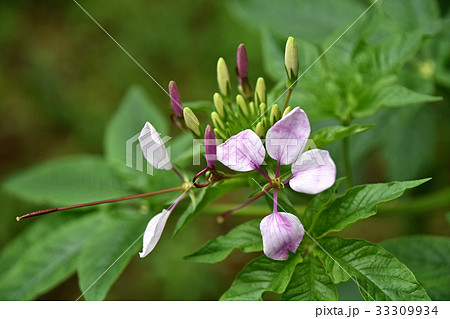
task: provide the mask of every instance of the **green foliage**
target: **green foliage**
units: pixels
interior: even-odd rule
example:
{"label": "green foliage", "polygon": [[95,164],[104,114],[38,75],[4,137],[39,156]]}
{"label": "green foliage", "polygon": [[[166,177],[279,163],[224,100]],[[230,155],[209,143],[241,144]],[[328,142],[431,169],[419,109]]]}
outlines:
{"label": "green foliage", "polygon": [[88,241],[81,250],[77,265],[77,269],[80,289],[84,293],[83,297],[87,300],[103,300],[106,296],[110,288],[120,275],[129,262],[131,258],[137,256],[137,253],[141,246],[141,238],[150,217],[140,214],[133,210],[113,208],[108,210],[102,215],[102,219]]}
{"label": "green foliage", "polygon": [[326,273],[322,265],[320,260],[316,257],[308,255],[303,262],[297,265],[295,269],[290,282],[283,294],[281,299],[288,301],[337,301],[337,291],[330,277]]}
{"label": "green foliage", "polygon": [[288,284],[297,264],[302,261],[301,255],[296,255],[290,257],[286,262],[276,261],[264,256],[255,259],[245,266],[243,270],[239,273],[229,289],[223,294],[220,300],[261,300],[265,292],[283,293]]}
{"label": "green foliage", "polygon": [[260,230],[260,226],[261,219],[255,219],[242,224],[234,228],[227,234],[216,238],[209,241],[194,253],[184,257],[187,260],[195,262],[212,263],[216,263],[225,259],[233,250],[238,249],[242,250],[244,252],[254,252],[262,250],[262,240]]}
{"label": "green foliage", "polygon": [[195,200],[191,201],[190,205],[186,209],[179,218],[172,236],[175,236],[197,215],[208,205],[225,194],[233,190],[239,189],[248,186],[247,180],[244,178],[234,178],[232,179],[226,180],[218,185],[212,185],[201,190],[196,194]]}
{"label": "green foliage", "polygon": [[[99,220],[99,216],[96,214],[79,218],[66,222],[55,229],[48,231],[43,234],[42,228],[29,231],[28,236],[43,235],[38,237],[33,237],[33,240],[28,241],[26,237],[21,238],[15,244],[16,248],[22,248],[19,256],[16,251],[14,258],[18,260],[0,275],[0,300],[29,300],[34,298],[54,287],[73,274],[76,268],[78,256],[80,251],[84,245],[89,239],[91,234]],[[27,246],[23,245],[26,241]]]}
{"label": "green foliage", "polygon": [[366,131],[374,127],[376,125],[360,125],[357,124],[349,126],[331,126],[323,128],[317,131],[310,136],[317,148],[321,148],[329,144],[341,139],[345,138],[354,134],[358,134]]}
{"label": "green foliage", "polygon": [[96,156],[84,155],[75,155],[67,157],[55,159],[33,167],[12,177],[3,183],[3,187],[9,192],[19,197],[38,204],[64,205],[68,205],[94,201],[129,195],[129,192],[112,169],[108,165],[104,160]]}
{"label": "green foliage", "polygon": [[427,294],[417,281],[411,271],[388,252],[377,245],[362,240],[350,239],[345,239],[337,237],[329,237],[318,240],[322,250],[317,250],[329,276],[337,283],[350,279],[351,275],[357,282],[361,293],[366,300],[430,300]]}
{"label": "green foliage", "polygon": [[402,182],[395,182],[363,185],[354,187],[350,189],[342,196],[338,198],[326,209],[321,212],[319,218],[321,222],[315,224],[312,232],[316,237],[321,237],[330,232],[334,232],[339,231],[359,220],[364,219],[376,214],[376,208],[378,204],[394,199],[402,195],[406,189],[413,188],[419,186],[430,179],[422,179],[422,180]]}
{"label": "green foliage", "polygon": [[391,239],[382,243],[382,246],[407,266],[414,274],[430,296],[432,300],[450,300],[450,293],[448,287],[450,287],[450,274],[448,270],[450,269],[450,238],[444,237],[420,235],[409,236]]}

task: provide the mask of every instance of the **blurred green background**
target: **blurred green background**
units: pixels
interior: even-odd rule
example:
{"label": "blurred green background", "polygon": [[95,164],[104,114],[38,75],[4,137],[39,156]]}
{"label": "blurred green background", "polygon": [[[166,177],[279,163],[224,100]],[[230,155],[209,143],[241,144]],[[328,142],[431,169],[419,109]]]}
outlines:
{"label": "blurred green background", "polygon": [[[0,178],[51,158],[70,154],[85,153],[101,154],[105,128],[127,89],[134,84],[140,84],[168,117],[171,112],[168,96],[72,1],[18,1],[0,3],[0,121]],[[183,101],[210,100],[216,89],[216,60],[221,56],[227,60],[230,69],[234,68],[236,48],[241,43],[245,43],[249,54],[251,79],[264,74],[261,38],[261,28],[271,29],[281,40],[289,35],[315,43],[322,43],[327,36],[343,30],[369,5],[370,1],[343,1],[338,11],[326,1],[307,1],[306,12],[291,9],[294,1],[153,1],[135,0],[126,2],[101,0],[93,2],[79,2],[165,89],[170,79],[177,82]],[[422,54],[433,63],[432,74],[425,79],[407,77],[404,82],[414,89],[443,97],[444,101],[424,106],[415,106],[414,112],[400,109],[376,115],[371,122],[384,122],[384,126],[368,137],[381,141],[368,147],[357,146],[367,144],[366,139],[355,140],[355,173],[357,183],[433,177],[433,181],[409,193],[416,201],[392,206],[386,205],[377,216],[358,223],[343,232],[343,236],[362,238],[376,242],[395,237],[413,234],[448,235],[450,229],[443,216],[448,210],[450,171],[448,166],[450,138],[448,102],[450,81],[450,54],[434,56],[425,49],[419,52],[417,61],[423,61]],[[216,265],[192,264],[181,259],[209,239],[224,233],[247,218],[236,216],[222,225],[216,224],[214,216],[202,215],[175,239],[166,234],[153,254],[144,260],[135,257],[109,293],[108,300],[216,300],[229,285],[236,274],[255,254],[234,253],[225,261]],[[0,249],[35,221],[15,222],[15,216],[39,208],[1,191]],[[428,125],[425,129],[428,135],[410,135],[412,153],[403,153],[411,162],[385,156],[394,148],[403,146],[403,142],[384,144],[384,139],[394,140],[405,134],[394,124],[385,123],[394,113],[396,118],[412,124],[412,132],[421,125]],[[76,275],[38,299],[73,300],[80,295]],[[399,30],[426,23],[413,7],[403,20],[394,18]],[[350,282],[340,287],[341,299],[359,299],[356,289]],[[382,22],[374,10],[354,26],[355,31],[366,23]],[[448,17],[448,1],[437,2],[437,18]],[[449,44],[448,33],[436,42]],[[404,68],[418,68],[412,62]],[[173,229],[174,218],[166,226]],[[173,127],[172,136],[180,133]],[[350,31],[345,37],[353,37]]]}

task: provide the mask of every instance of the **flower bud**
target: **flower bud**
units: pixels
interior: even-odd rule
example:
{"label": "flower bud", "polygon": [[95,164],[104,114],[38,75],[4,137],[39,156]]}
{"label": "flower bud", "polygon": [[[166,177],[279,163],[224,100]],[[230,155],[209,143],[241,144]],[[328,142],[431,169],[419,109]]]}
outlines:
{"label": "flower bud", "polygon": [[225,139],[228,137],[218,128],[214,128],[215,137],[216,136],[220,138]]}
{"label": "flower bud", "polygon": [[171,105],[176,117],[181,118],[183,118],[183,109],[179,92],[176,84],[174,81],[170,81],[169,86],[169,93],[171,101]]}
{"label": "flower bud", "polygon": [[298,48],[294,38],[293,37],[289,37],[286,44],[285,53],[285,67],[287,75],[287,86],[290,87],[295,84],[298,76],[299,61],[298,63]]}
{"label": "flower bud", "polygon": [[249,108],[250,113],[252,113],[252,115],[256,115],[257,114],[255,106],[255,104],[252,100],[252,102],[249,102],[248,108]]}
{"label": "flower bud", "polygon": [[270,126],[273,126],[280,118],[280,112],[279,108],[277,104],[276,104],[272,106],[269,118]]}
{"label": "flower bud", "polygon": [[266,87],[264,78],[260,77],[259,77],[256,83],[255,92],[255,105],[259,105],[261,103],[266,103]]}
{"label": "flower bud", "polygon": [[288,106],[288,108],[287,106],[283,112],[282,117],[283,118],[289,113],[292,111],[292,107]]}
{"label": "flower bud", "polygon": [[205,156],[207,163],[207,167],[213,169],[215,166],[216,161],[217,157],[217,149],[216,138],[213,130],[211,126],[207,125],[205,132],[204,142],[205,146]]}
{"label": "flower bud", "polygon": [[238,94],[236,97],[236,102],[239,107],[244,115],[247,117],[249,116],[249,112],[244,98],[242,95]]}
{"label": "flower bud", "polygon": [[257,126],[256,124],[255,132],[258,136],[262,138],[263,137],[265,136],[265,130],[261,122],[258,122]]}
{"label": "flower bud", "polygon": [[231,95],[231,85],[230,78],[227,66],[225,61],[223,58],[219,58],[217,65],[217,73],[218,85],[221,93],[225,96],[230,97]]}
{"label": "flower bud", "polygon": [[244,44],[240,44],[237,51],[237,71],[239,79],[241,83],[248,77],[248,58],[246,50]]}
{"label": "flower bud", "polygon": [[216,110],[220,116],[221,118],[225,118],[224,102],[222,96],[218,93],[216,92],[213,97],[214,105]]}
{"label": "flower bud", "polygon": [[183,113],[185,121],[187,127],[198,136],[200,136],[201,135],[199,121],[195,114],[194,113],[190,108],[186,107],[183,109]]}
{"label": "flower bud", "polygon": [[265,103],[261,103],[259,106],[260,115],[266,114],[265,113],[267,109],[267,107]]}
{"label": "flower bud", "polygon": [[212,112],[211,114],[211,118],[213,122],[213,124],[216,128],[220,128],[220,129],[224,130],[225,128],[224,124],[220,118],[219,114],[216,112]]}

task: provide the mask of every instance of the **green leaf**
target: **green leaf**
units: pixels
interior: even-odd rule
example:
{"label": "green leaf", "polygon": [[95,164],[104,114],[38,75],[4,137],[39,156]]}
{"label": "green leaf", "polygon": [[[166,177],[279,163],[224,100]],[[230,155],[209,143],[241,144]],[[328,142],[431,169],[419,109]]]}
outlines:
{"label": "green leaf", "polygon": [[331,279],[326,273],[324,268],[318,258],[310,255],[308,255],[303,262],[297,265],[295,269],[290,282],[282,296],[281,300],[292,301],[298,301],[302,300],[307,301],[337,301],[338,299],[336,288]]}
{"label": "green leaf", "polygon": [[389,201],[401,196],[405,190],[419,186],[430,179],[429,178],[414,181],[396,182],[373,184],[362,185],[351,188],[342,196],[338,198],[326,209],[320,214],[320,223],[316,223],[312,233],[319,238],[330,232],[337,232],[352,224],[358,220],[367,218],[377,213],[376,210],[378,204]]}
{"label": "green leaf", "polygon": [[[359,1],[343,0],[338,2],[331,0],[325,0],[317,1],[309,0],[305,1],[287,0],[281,0],[276,2],[266,1],[249,0],[247,1],[227,1],[229,10],[238,21],[243,21],[246,27],[253,25],[254,27],[259,28],[263,25],[269,27],[271,31],[284,37],[292,36],[298,39],[303,39],[320,46],[332,33],[337,33],[333,40],[349,26],[366,8]],[[325,44],[328,46],[331,42]]]}
{"label": "green leaf", "polygon": [[50,204],[58,206],[88,202],[128,195],[129,193],[114,172],[103,159],[95,156],[78,155],[55,159],[33,167],[8,179],[3,185],[6,190],[19,197],[38,204]]}
{"label": "green leaf", "polygon": [[398,0],[392,1],[385,1],[382,7],[387,15],[390,18],[390,22],[396,24],[403,30],[408,31],[417,28],[428,28],[435,24],[439,19],[439,4],[434,0]]}
{"label": "green leaf", "polygon": [[[138,137],[146,121],[149,121],[163,137],[168,133],[169,127],[167,118],[153,102],[148,97],[142,88],[136,86],[129,89],[120,104],[118,109],[107,126],[104,145],[105,145],[105,155],[107,160],[114,165],[125,181],[131,186],[148,191],[156,189],[148,190],[147,179],[148,176],[143,172],[146,168],[146,161],[139,146]],[[152,183],[156,184],[169,178],[174,173],[153,169]],[[143,168],[138,167],[138,163],[142,163]],[[160,175],[161,177],[156,180]]]}
{"label": "green leaf", "polygon": [[360,107],[352,112],[353,115],[357,117],[363,117],[371,114],[380,108],[385,107],[395,107],[419,103],[434,102],[442,100],[442,97],[433,96],[413,91],[405,87],[398,85],[391,85],[382,88],[367,96],[360,102]]}
{"label": "green leaf", "polygon": [[357,282],[361,293],[364,299],[382,301],[382,300],[413,301],[421,300],[423,301],[430,300],[427,294],[417,281],[412,272],[403,264],[388,252],[379,246],[362,240],[354,239],[347,239],[336,237],[329,237],[318,240],[323,250],[316,250],[324,264],[326,270],[335,283],[350,279],[348,275],[353,277]]}
{"label": "green leaf", "polygon": [[381,245],[407,266],[414,274],[433,300],[450,300],[450,271],[450,237],[444,237],[420,235],[392,239],[385,241]]}
{"label": "green leaf", "polygon": [[337,189],[341,183],[345,178],[339,178],[331,187],[321,193],[317,194],[308,204],[301,218],[302,223],[305,229],[309,231],[310,228],[313,224],[318,218],[321,212],[326,208],[327,208],[332,201]]}
{"label": "green leaf", "polygon": [[239,273],[229,289],[221,296],[220,300],[238,300],[243,301],[262,300],[263,293],[268,291],[280,294],[284,292],[290,280],[296,265],[301,262],[301,255],[295,255],[284,261],[276,261],[264,256],[255,259],[245,266],[243,270]]}
{"label": "green leaf", "polygon": [[111,287],[118,278],[129,262],[132,257],[136,256],[142,244],[140,240],[150,217],[141,214],[133,210],[116,209],[108,211],[102,216],[102,221],[81,251],[77,266],[80,289],[84,294],[85,300],[103,300]]}
{"label": "green leaf", "polygon": [[225,259],[233,250],[238,249],[242,250],[244,252],[252,252],[261,251],[263,248],[262,243],[262,239],[260,231],[260,225],[261,219],[256,219],[244,223],[236,227],[225,235],[216,238],[209,241],[194,253],[184,257],[184,259],[195,262],[210,263],[216,263]]}
{"label": "green leaf", "polygon": [[323,128],[317,131],[309,137],[314,141],[317,148],[321,148],[335,141],[342,139],[351,135],[361,133],[373,128],[376,124],[368,125],[362,125],[357,124],[349,126],[331,126]]}
{"label": "green leaf", "polygon": [[22,251],[20,253],[20,259],[10,268],[1,274],[0,281],[0,300],[30,300],[49,290],[57,285],[74,273],[79,253],[95,228],[99,220],[99,216],[96,214],[74,219],[47,233],[43,236],[37,239]]}
{"label": "green leaf", "polygon": [[179,218],[177,222],[173,234],[173,238],[197,215],[206,207],[211,203],[222,196],[231,191],[245,187],[248,187],[248,181],[244,178],[231,178],[233,179],[224,180],[223,183],[211,185],[200,190],[196,195],[196,202],[192,201],[186,209]]}

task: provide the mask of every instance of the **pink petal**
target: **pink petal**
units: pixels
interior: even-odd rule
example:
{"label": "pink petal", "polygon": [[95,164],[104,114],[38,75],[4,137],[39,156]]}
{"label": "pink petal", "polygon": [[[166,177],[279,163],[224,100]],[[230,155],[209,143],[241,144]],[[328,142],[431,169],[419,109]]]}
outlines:
{"label": "pink petal", "polygon": [[153,126],[147,121],[140,134],[139,139],[140,145],[144,155],[147,161],[155,168],[160,169],[171,170],[172,166],[167,150],[159,134]]}
{"label": "pink petal", "polygon": [[217,147],[217,159],[226,166],[233,170],[243,172],[250,171],[261,165],[263,163],[265,156],[265,150],[260,138],[251,129],[247,129],[231,137],[225,142]]}
{"label": "pink petal", "polygon": [[321,192],[332,186],[334,184],[336,177],[336,167],[328,152],[324,150],[314,149],[302,154],[292,166],[291,169],[293,176],[289,183],[290,187],[295,191],[308,194],[316,194]]}
{"label": "pink petal", "polygon": [[266,135],[266,146],[269,156],[283,164],[290,164],[294,162],[305,146],[311,130],[308,118],[305,112],[298,107],[296,107],[287,115],[272,126],[268,131]]}
{"label": "pink petal", "polygon": [[143,258],[149,254],[153,250],[160,238],[168,218],[171,212],[171,210],[164,209],[162,212],[154,216],[149,222],[145,231],[143,239],[143,251],[139,253],[139,257]]}
{"label": "pink petal", "polygon": [[274,212],[263,219],[260,224],[260,229],[263,241],[263,250],[265,255],[274,260],[286,260],[289,256],[288,250],[295,253],[305,233],[303,226],[295,215],[283,212]]}

